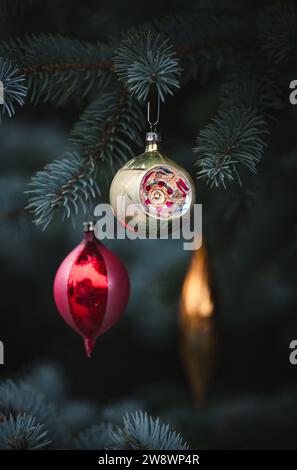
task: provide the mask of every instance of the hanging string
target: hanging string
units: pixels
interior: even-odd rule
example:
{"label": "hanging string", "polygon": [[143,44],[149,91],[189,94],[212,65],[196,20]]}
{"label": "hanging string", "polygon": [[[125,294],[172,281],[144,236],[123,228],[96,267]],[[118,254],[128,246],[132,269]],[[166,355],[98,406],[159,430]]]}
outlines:
{"label": "hanging string", "polygon": [[150,100],[148,101],[147,106],[147,120],[150,127],[150,131],[152,132],[156,132],[156,127],[159,122],[160,114],[160,97],[158,93],[157,105],[157,109],[156,120],[154,121],[151,120],[151,104]]}

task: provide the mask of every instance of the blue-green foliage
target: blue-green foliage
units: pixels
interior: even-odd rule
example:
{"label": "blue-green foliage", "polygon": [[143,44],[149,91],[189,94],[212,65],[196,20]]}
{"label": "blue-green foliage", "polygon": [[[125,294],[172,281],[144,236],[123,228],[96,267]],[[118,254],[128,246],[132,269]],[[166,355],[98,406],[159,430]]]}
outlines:
{"label": "blue-green foliage", "polygon": [[0,449],[11,450],[28,450],[41,449],[49,446],[50,442],[47,438],[47,432],[44,425],[38,424],[35,417],[24,415],[10,416],[9,418],[5,418],[0,426]]}
{"label": "blue-green foliage", "polygon": [[2,82],[3,98],[3,103],[0,103],[1,111],[0,116],[6,114],[10,117],[15,114],[15,105],[23,106],[27,93],[27,88],[25,85],[25,76],[20,72],[18,67],[10,62],[7,58],[0,57],[0,81]]}
{"label": "blue-green foliage", "polygon": [[[42,365],[26,375],[27,383],[8,380],[0,383],[0,449],[40,449],[45,448],[60,449],[103,450],[107,448],[126,449],[157,449],[170,450],[177,449],[184,450],[189,446],[182,440],[181,436],[145,413],[140,412],[128,413],[129,409],[134,408],[129,401],[114,405],[114,412],[112,406],[108,406],[108,413],[104,413],[105,408],[100,409],[96,406],[82,402],[75,405],[77,409],[73,414],[72,420],[68,419],[64,411],[71,403],[65,393],[65,382],[61,374],[52,366]],[[44,381],[44,385],[52,386],[58,392],[52,396],[57,398],[58,403],[50,403],[37,391],[32,386],[33,384],[39,391],[42,386],[36,379],[38,377]],[[86,406],[92,413],[92,421],[85,430],[86,422],[91,420],[89,415],[86,421],[84,414]],[[115,427],[115,423],[122,421],[124,415],[124,425]]]}
{"label": "blue-green foliage", "polygon": [[49,164],[35,175],[29,184],[30,188],[28,192],[30,196],[28,208],[34,215],[34,221],[36,225],[40,225],[45,229],[51,221],[56,211],[60,208],[63,218],[68,218],[72,215],[77,215],[80,209],[85,213],[87,209],[87,203],[92,199],[100,195],[99,188],[94,178],[95,163],[91,157],[81,158],[79,154],[73,153],[60,160],[57,160]]}
{"label": "blue-green foliage", "polygon": [[205,179],[211,186],[217,187],[221,185],[225,187],[236,178],[240,183],[241,181],[239,172],[241,167],[247,167],[251,172],[256,173],[256,165],[261,158],[266,144],[263,138],[263,134],[266,128],[266,121],[252,109],[246,111],[239,108],[230,108],[230,109],[219,111],[216,117],[201,131],[197,141],[197,146],[194,150],[199,158],[197,165],[199,170],[198,173],[199,178]]}
{"label": "blue-green foliage", "polygon": [[44,425],[47,432],[47,438],[51,441],[51,445],[55,447],[61,447],[63,448],[68,440],[67,432],[64,427],[59,418],[55,405],[46,401],[42,395],[41,395],[25,383],[16,384],[9,380],[0,384],[0,416],[4,419],[9,419],[11,416],[15,418],[24,414],[36,418],[38,424]]}
{"label": "blue-green foliage", "polygon": [[144,125],[142,109],[138,102],[123,89],[117,88],[116,90],[104,92],[86,108],[72,130],[68,153],[63,159],[54,161],[36,174],[31,180],[29,193],[30,197],[28,208],[34,213],[34,220],[36,224],[46,228],[51,221],[56,211],[60,209],[64,218],[68,218],[72,215],[77,216],[79,212],[86,213],[90,202],[101,195],[96,178],[97,172],[102,176],[107,165],[112,168],[133,155],[132,149],[134,144],[140,144],[141,140],[140,136]]}
{"label": "blue-green foliage", "polygon": [[60,35],[55,36],[42,34],[27,36],[21,41],[17,40],[0,42],[0,53],[16,63],[27,77],[31,102],[36,104],[41,101],[60,105],[64,104],[74,97],[84,97],[93,91],[105,88],[109,84],[112,74],[111,51],[107,45],[99,43],[93,44],[86,41],[64,37]]}
{"label": "blue-green foliage", "polygon": [[101,93],[84,111],[70,133],[70,139],[72,144],[79,146],[96,159],[102,162],[107,162],[112,168],[117,163],[122,163],[133,156],[132,147],[133,144],[142,145],[141,133],[144,128],[144,119],[143,110],[139,103],[134,98],[129,95],[125,89],[119,87],[114,90]]}
{"label": "blue-green foliage", "polygon": [[179,88],[179,78],[181,70],[179,66],[178,59],[173,47],[167,38],[162,37],[160,34],[153,33],[151,30],[147,31],[136,30],[128,33],[127,38],[123,39],[118,49],[116,50],[114,59],[116,72],[131,94],[136,95],[139,100],[146,100],[151,90],[156,88],[161,100],[165,101],[165,95],[172,95],[175,89]]}
{"label": "blue-green foliage", "polygon": [[189,447],[179,434],[171,430],[168,425],[161,424],[159,418],[155,419],[140,411],[130,414],[126,414],[123,419],[124,422],[123,427],[118,426],[116,430],[111,430],[111,435],[113,439],[113,449],[120,450],[187,450]]}

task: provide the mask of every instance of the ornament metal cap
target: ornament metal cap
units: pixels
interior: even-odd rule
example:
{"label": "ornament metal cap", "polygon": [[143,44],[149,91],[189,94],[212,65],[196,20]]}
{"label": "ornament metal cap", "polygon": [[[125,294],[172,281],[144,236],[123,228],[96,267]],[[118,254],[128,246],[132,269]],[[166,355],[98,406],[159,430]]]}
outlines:
{"label": "ornament metal cap", "polygon": [[83,226],[84,232],[93,232],[94,230],[94,222],[92,221],[87,221],[83,223]]}
{"label": "ornament metal cap", "polygon": [[148,152],[157,151],[159,148],[161,141],[162,141],[161,134],[155,131],[151,131],[146,133],[146,138],[145,142],[146,146],[145,150]]}
{"label": "ornament metal cap", "polygon": [[146,140],[145,140],[147,144],[156,143],[160,143],[162,140],[162,138],[160,133],[155,131],[151,131],[146,133]]}

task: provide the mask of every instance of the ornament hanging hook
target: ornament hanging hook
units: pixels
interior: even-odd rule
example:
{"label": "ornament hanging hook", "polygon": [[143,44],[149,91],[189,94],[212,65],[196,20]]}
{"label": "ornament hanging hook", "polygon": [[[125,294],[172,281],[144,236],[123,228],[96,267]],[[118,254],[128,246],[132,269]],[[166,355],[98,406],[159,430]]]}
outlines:
{"label": "ornament hanging hook", "polygon": [[160,114],[160,97],[158,93],[157,104],[157,112],[156,119],[153,123],[151,120],[151,104],[150,100],[148,100],[147,105],[147,120],[150,127],[150,131],[156,131],[156,127],[159,122]]}

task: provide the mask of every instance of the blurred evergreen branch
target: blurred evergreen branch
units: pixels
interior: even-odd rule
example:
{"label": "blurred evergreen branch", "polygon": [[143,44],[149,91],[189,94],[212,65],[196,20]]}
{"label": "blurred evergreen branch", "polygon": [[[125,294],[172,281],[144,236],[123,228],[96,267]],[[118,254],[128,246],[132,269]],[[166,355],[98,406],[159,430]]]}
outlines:
{"label": "blurred evergreen branch", "polygon": [[219,96],[221,107],[225,109],[235,106],[243,110],[252,109],[256,110],[262,115],[269,120],[274,117],[275,113],[281,111],[285,108],[285,101],[279,82],[279,74],[277,70],[262,61],[261,58],[256,58],[249,50],[245,54],[237,55],[232,59],[232,63],[226,74]]}
{"label": "blurred evergreen branch", "polygon": [[42,364],[34,367],[33,370],[29,370],[22,378],[21,383],[25,383],[38,393],[44,397],[49,401],[60,402],[65,398],[66,392],[66,386],[62,371],[58,368],[50,364]]}
{"label": "blurred evergreen branch", "polygon": [[248,47],[250,36],[249,30],[243,22],[237,17],[235,20],[229,13],[224,16],[218,16],[215,9],[207,12],[201,11],[197,6],[197,11],[193,14],[186,14],[172,15],[155,21],[156,30],[162,33],[165,37],[169,37],[174,45],[177,56],[180,61],[180,65],[183,71],[182,78],[182,85],[186,84],[190,80],[198,78],[201,83],[205,83],[213,72],[220,71],[236,51]]}
{"label": "blurred evergreen branch", "polygon": [[123,419],[124,423],[122,428],[118,426],[116,430],[112,430],[111,433],[114,443],[112,448],[116,450],[187,450],[189,447],[187,443],[183,441],[182,437],[174,431],[171,431],[168,425],[161,424],[158,417],[156,420],[141,411],[129,414],[126,414]]}
{"label": "blurred evergreen branch", "polygon": [[274,6],[266,7],[263,11],[258,20],[258,32],[259,42],[268,61],[277,64],[284,64],[291,57],[295,58],[297,51],[297,6],[295,1],[289,1],[285,2],[280,2]]}
{"label": "blurred evergreen branch", "polygon": [[37,423],[35,417],[25,415],[19,415],[15,417],[11,416],[5,419],[0,426],[0,449],[11,450],[17,450],[40,449],[47,447],[51,443],[47,438],[47,431],[45,430],[45,426]]}
{"label": "blurred evergreen branch", "polygon": [[102,420],[113,424],[114,425],[120,425],[123,417],[126,413],[130,413],[134,412],[142,407],[142,404],[138,401],[128,400],[124,400],[104,407],[101,411],[100,415]]}
{"label": "blurred evergreen branch", "polygon": [[[52,446],[63,447],[66,443],[68,439],[67,433],[59,419],[54,405],[48,402],[37,392],[25,383],[16,384],[10,380],[2,382],[0,386],[0,420],[2,423],[11,418],[15,419],[19,416],[27,415],[35,418],[40,425],[44,425],[47,432],[47,437],[51,442]],[[31,421],[26,421],[18,428],[23,432],[25,423],[29,429],[32,425]],[[0,424],[0,430],[2,425]]]}
{"label": "blurred evergreen branch", "polygon": [[98,408],[95,404],[85,401],[67,400],[67,397],[64,397],[63,403],[61,405],[60,410],[60,418],[63,422],[66,428],[70,431],[71,435],[75,435],[82,432],[82,430],[87,429],[95,423],[102,420],[98,419],[94,418],[99,416],[99,412]]}
{"label": "blurred evergreen branch", "polygon": [[[131,408],[127,401],[127,408],[123,403],[119,406],[115,404],[115,411],[110,407],[104,419],[102,414],[98,413],[99,424],[95,424],[72,437],[69,427],[69,420],[65,421],[63,413],[59,411],[54,403],[49,403],[33,388],[26,383],[8,380],[0,383],[0,449],[16,449],[69,448],[84,450],[101,450],[112,448],[123,450],[130,449],[187,450],[188,446],[183,440],[181,436],[167,426],[160,423],[159,419],[155,420],[146,413],[139,412],[127,413],[127,409]],[[52,366],[44,365],[32,370],[26,377],[28,383],[34,384],[38,376],[44,378],[46,384],[54,383],[54,388],[60,391],[64,388],[64,381]],[[63,401],[59,403],[62,412],[68,405],[67,396],[62,396]],[[115,426],[115,422],[119,422],[119,414],[125,423],[123,427]],[[96,422],[96,418],[93,407],[92,420]],[[72,425],[77,417],[73,416]],[[37,388],[40,389],[40,384],[36,383]],[[79,417],[75,427],[78,427]],[[58,400],[62,398],[59,393]]]}

